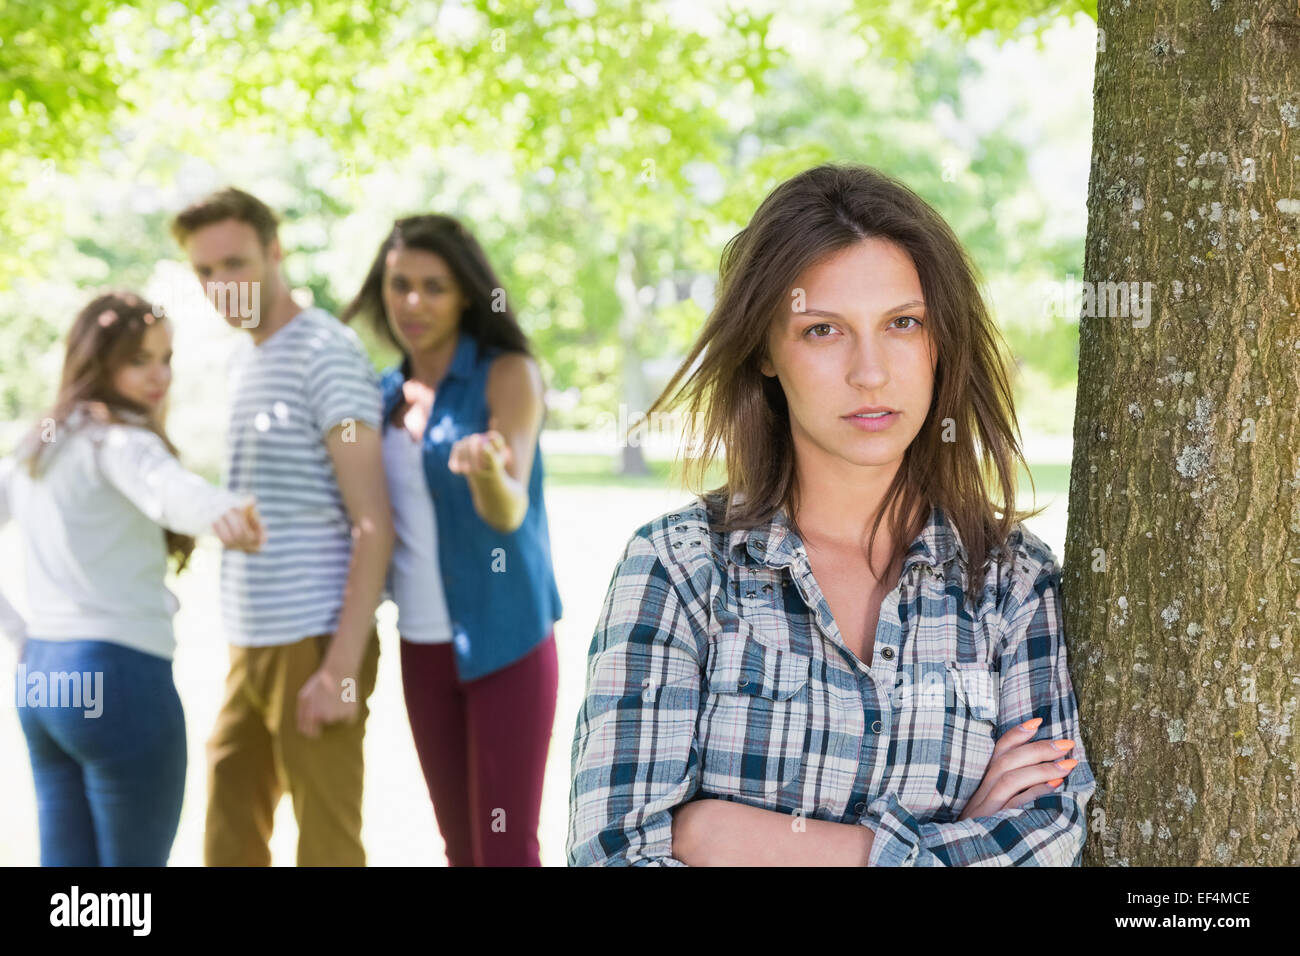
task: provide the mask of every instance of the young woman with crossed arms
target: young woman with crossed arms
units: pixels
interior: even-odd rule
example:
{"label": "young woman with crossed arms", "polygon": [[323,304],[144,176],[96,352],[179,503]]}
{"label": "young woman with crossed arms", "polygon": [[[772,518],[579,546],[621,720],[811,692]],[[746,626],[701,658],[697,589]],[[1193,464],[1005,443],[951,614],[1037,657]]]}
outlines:
{"label": "young woman with crossed arms", "polygon": [[828,165],[809,170],[775,189],[724,252],[718,301],[694,348],[649,412],[659,409],[684,377],[691,421],[703,421],[698,476],[725,445],[727,483],[636,530],[614,572],[589,655],[586,692],[573,741],[568,855],[571,865],[1078,865],[1086,833],[1085,805],[1096,787],[1083,748],[1060,617],[1060,571],[1049,548],[1019,523],[1014,485],[1020,456],[1006,365],[967,256],[941,216],[904,186],[866,167]]}

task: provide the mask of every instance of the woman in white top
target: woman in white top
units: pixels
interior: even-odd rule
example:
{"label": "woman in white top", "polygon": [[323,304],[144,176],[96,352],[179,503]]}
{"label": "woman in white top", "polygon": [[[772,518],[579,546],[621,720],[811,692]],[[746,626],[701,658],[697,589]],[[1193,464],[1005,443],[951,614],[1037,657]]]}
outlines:
{"label": "woman in white top", "polygon": [[100,295],[81,311],[68,336],[61,385],[53,407],[28,434],[14,455],[0,461],[0,524],[16,520],[24,547],[30,620],[25,620],[0,596],[0,624],[20,646],[15,701],[29,749],[36,789],[42,865],[166,865],[178,823],[186,768],[185,722],[172,677],[174,595],[163,585],[169,556],[183,569],[199,532],[214,532],[227,547],[257,551],[266,539],[253,500],[215,487],[181,467],[163,427],[171,370],[171,328],[144,299],[126,292]]}

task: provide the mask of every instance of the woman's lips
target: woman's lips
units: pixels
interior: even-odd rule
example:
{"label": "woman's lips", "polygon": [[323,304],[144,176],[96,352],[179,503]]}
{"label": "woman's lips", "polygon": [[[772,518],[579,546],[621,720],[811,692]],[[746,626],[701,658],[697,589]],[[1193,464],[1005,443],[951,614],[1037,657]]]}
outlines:
{"label": "woman's lips", "polygon": [[860,430],[870,432],[875,432],[883,430],[891,426],[899,416],[899,412],[890,412],[881,417],[875,418],[868,418],[852,416],[846,416],[845,420]]}

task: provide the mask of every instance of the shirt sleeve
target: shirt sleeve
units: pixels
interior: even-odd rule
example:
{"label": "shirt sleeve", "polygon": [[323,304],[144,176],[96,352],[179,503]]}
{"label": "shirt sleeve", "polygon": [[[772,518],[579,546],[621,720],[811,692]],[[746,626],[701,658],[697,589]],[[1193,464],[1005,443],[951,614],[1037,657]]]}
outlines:
{"label": "shirt sleeve", "polygon": [[157,435],[143,428],[126,425],[107,426],[98,446],[99,469],[106,479],[144,514],[160,526],[178,533],[192,535],[210,532],[212,523],[227,510],[248,503],[250,496],[237,494],[215,486],[203,478],[185,469]]}
{"label": "shirt sleeve", "polygon": [[359,346],[342,337],[326,339],[313,353],[304,378],[307,402],[320,437],[325,438],[336,425],[353,423],[364,424],[377,431],[381,420],[382,404],[378,378],[369,360]]}
{"label": "shirt sleeve", "polygon": [[695,732],[700,697],[701,663],[691,623],[665,567],[650,541],[638,535],[631,539],[612,578],[589,652],[585,699],[579,710],[573,746],[567,853],[569,865],[686,866],[672,856],[672,810],[698,792],[698,751]]}
{"label": "shirt sleeve", "polygon": [[1077,704],[1069,674],[1062,623],[1059,567],[1050,562],[1041,569],[1025,601],[1008,617],[1001,659],[1000,710],[1003,728],[1010,729],[1035,717],[1044,718],[1032,740],[1072,739],[1076,747],[1063,756],[1079,761],[1055,791],[1040,796],[1027,806],[1001,811],[989,816],[948,823],[918,822],[891,792],[872,800],[861,822],[875,831],[867,866],[1079,866],[1086,837],[1086,807],[1096,784],[1084,751]]}
{"label": "shirt sleeve", "polygon": [[[11,641],[20,648],[25,641],[27,627],[25,620],[18,611],[6,598],[0,590],[0,631]],[[13,517],[11,498],[12,475],[17,466],[14,457],[0,458],[0,528],[4,527]]]}

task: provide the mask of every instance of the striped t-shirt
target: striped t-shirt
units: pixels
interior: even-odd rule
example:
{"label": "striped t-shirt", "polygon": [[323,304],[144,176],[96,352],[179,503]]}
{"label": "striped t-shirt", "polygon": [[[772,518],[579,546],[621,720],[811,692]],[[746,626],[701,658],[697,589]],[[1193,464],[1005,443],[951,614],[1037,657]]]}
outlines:
{"label": "striped t-shirt", "polygon": [[312,635],[334,632],[351,561],[351,527],[325,441],[334,426],[380,428],[381,404],[378,379],[355,333],[323,309],[311,308],[301,312],[257,346],[246,339],[231,359],[231,410],[228,427],[225,483],[230,490],[255,494],[268,542],[259,553],[223,551],[221,579],[223,621],[228,641],[240,646],[264,646],[290,643]]}

